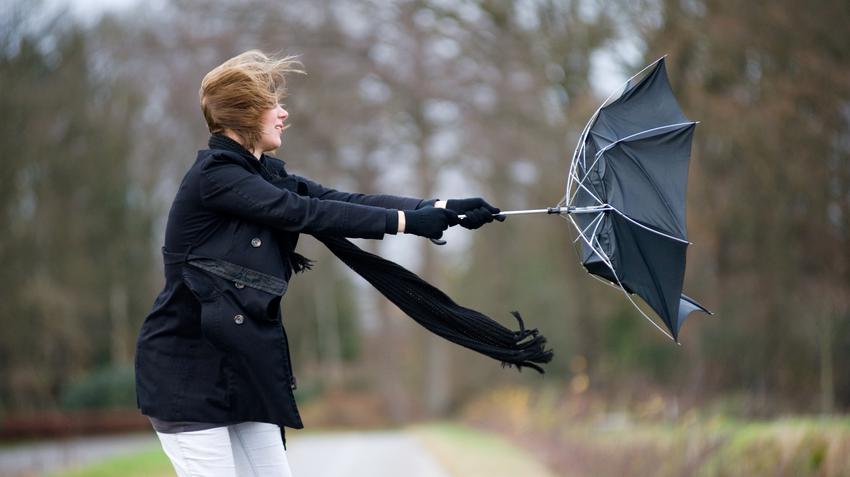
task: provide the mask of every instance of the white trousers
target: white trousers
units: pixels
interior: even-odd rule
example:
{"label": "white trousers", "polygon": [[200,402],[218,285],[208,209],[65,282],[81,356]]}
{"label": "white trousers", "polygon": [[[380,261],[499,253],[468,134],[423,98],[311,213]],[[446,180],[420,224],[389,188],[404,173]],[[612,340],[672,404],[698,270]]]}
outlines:
{"label": "white trousers", "polygon": [[292,477],[278,425],[250,421],[237,424],[198,431],[171,433],[157,433],[163,448],[179,477]]}

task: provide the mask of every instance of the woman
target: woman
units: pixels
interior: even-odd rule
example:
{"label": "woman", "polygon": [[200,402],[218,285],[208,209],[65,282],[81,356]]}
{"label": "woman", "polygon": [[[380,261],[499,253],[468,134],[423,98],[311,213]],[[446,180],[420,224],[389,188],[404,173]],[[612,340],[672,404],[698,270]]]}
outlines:
{"label": "woman", "polygon": [[253,50],[234,57],[207,73],[200,86],[200,106],[212,137],[184,177],[169,213],[163,251],[166,281],[139,333],[136,356],[137,401],[142,413],[148,416],[179,476],[291,475],[284,450],[283,427],[303,428],[292,392],[296,386],[279,305],[292,273],[309,267],[309,261],[294,252],[299,233],[379,239],[386,234],[408,233],[436,239],[455,223],[473,229],[491,221],[499,211],[479,198],[444,201],[339,192],[285,171],[284,162],[264,153],[278,149],[289,113],[278,103],[285,94],[285,76],[300,65],[291,57],[275,59]]}

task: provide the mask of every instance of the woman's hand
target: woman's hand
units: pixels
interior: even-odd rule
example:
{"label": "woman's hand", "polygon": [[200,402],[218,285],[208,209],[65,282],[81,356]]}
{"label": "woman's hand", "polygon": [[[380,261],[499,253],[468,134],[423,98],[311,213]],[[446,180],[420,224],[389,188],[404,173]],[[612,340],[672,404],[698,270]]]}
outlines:
{"label": "woman's hand", "polygon": [[451,199],[444,202],[438,201],[436,205],[438,207],[444,205],[445,208],[465,217],[459,221],[460,225],[468,229],[476,229],[487,223],[491,222],[495,219],[500,221],[504,221],[506,217],[498,215],[501,210],[487,203],[483,198],[475,197],[477,198]]}
{"label": "woman's hand", "polygon": [[459,223],[458,214],[446,208],[426,207],[422,209],[403,211],[399,223],[399,233],[404,233],[417,235],[434,239],[439,239],[442,235],[443,231],[449,227]]}

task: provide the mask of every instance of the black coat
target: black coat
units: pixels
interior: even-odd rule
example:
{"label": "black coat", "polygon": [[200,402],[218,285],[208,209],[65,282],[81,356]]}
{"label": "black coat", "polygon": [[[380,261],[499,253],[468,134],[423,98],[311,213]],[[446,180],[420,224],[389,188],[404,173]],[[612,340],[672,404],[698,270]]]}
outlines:
{"label": "black coat", "polygon": [[397,209],[415,209],[431,201],[396,196],[353,194],[329,189],[305,178],[287,174],[283,161],[264,155],[258,160],[236,142],[222,135],[211,136],[208,149],[199,151],[195,162],[184,177],[169,213],[163,249],[165,285],[140,329],[135,358],[137,402],[143,414],[165,420],[224,423],[255,421],[302,429],[303,425],[294,398],[295,381],[280,305],[292,274],[292,259],[299,232],[376,239],[397,228]]}

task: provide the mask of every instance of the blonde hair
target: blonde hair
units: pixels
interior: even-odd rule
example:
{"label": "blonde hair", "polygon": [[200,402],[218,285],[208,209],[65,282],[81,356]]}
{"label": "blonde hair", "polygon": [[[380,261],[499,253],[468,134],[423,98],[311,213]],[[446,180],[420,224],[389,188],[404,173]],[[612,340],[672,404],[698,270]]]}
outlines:
{"label": "blonde hair", "polygon": [[286,95],[286,74],[291,73],[305,73],[299,68],[303,65],[293,56],[278,58],[270,57],[258,50],[249,50],[226,61],[212,70],[203,78],[199,92],[201,108],[210,133],[222,133],[226,129],[233,130],[243,141],[243,145],[249,150],[253,149],[261,138],[260,119],[263,113],[276,106]]}

